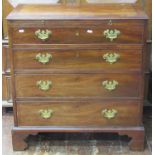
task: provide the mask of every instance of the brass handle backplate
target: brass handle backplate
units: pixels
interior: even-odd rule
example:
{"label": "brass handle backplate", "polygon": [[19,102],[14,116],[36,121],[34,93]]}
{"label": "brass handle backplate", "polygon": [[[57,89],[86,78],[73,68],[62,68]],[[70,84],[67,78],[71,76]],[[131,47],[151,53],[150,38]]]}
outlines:
{"label": "brass handle backplate", "polygon": [[37,61],[43,64],[47,64],[50,60],[51,58],[52,60],[52,55],[48,53],[44,54],[38,53],[35,58]]}
{"label": "brass handle backplate", "polygon": [[103,109],[105,110],[101,110],[103,111],[101,112],[104,118],[110,119],[115,118],[118,112],[116,109]]}
{"label": "brass handle backplate", "polygon": [[36,34],[37,38],[43,41],[47,40],[50,36],[52,33],[52,31],[45,29],[47,30],[42,30],[38,29],[40,30],[35,31],[35,36]]}
{"label": "brass handle backplate", "polygon": [[119,30],[115,29],[111,30],[113,29],[109,30],[111,29],[108,29],[104,31],[103,34],[106,38],[108,38],[111,42],[115,39],[117,39],[118,35],[120,35],[121,32]]}
{"label": "brass handle backplate", "polygon": [[115,63],[116,62],[117,62],[120,57],[120,55],[116,53],[107,53],[103,55],[103,59],[107,62],[109,62],[111,64]]}
{"label": "brass handle backplate", "polygon": [[111,91],[116,89],[116,87],[119,83],[115,80],[110,81],[106,80],[107,81],[103,81],[102,84],[103,87],[108,90]]}
{"label": "brass handle backplate", "polygon": [[45,91],[49,90],[52,85],[52,81],[46,80],[48,81],[39,80],[41,81],[37,81],[36,84],[39,89]]}
{"label": "brass handle backplate", "polygon": [[45,110],[42,109],[38,111],[40,112],[39,113],[42,118],[47,119],[51,118],[54,112],[52,109],[43,109]]}

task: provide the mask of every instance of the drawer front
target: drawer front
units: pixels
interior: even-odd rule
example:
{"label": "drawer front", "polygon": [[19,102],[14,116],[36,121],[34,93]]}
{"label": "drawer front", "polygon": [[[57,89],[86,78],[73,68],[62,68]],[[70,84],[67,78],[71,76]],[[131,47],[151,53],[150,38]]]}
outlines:
{"label": "drawer front", "polygon": [[139,43],[143,42],[143,37],[144,25],[141,23],[116,22],[111,25],[105,24],[98,26],[94,26],[72,27],[66,27],[63,25],[59,27],[51,28],[52,27],[47,27],[41,28],[43,27],[37,28],[24,28],[22,29],[18,28],[14,28],[12,32],[12,38],[13,44],[65,44],[72,44],[77,43],[81,44],[96,43]]}
{"label": "drawer front", "polygon": [[34,70],[38,71],[45,70],[57,71],[72,70],[72,72],[105,72],[103,71],[110,72],[116,72],[121,71],[119,72],[127,71],[125,72],[134,71],[139,71],[141,70],[142,58],[142,54],[140,50],[124,49],[120,50],[20,50],[14,51],[14,62],[15,70],[21,70],[19,71],[30,70]]}
{"label": "drawer front", "polygon": [[53,74],[49,75],[45,74],[39,75],[28,75],[24,74],[26,75],[16,75],[15,77],[16,91],[16,96],[19,97],[74,97],[82,97],[87,98],[87,97],[91,98],[92,97],[109,98],[130,97],[136,97],[136,98],[140,96],[141,82],[141,75],[137,74],[95,74],[97,75],[91,74]]}
{"label": "drawer front", "polygon": [[17,112],[18,124],[20,126],[49,126],[54,125],[62,126],[71,125],[69,126],[75,125],[73,126],[87,125],[98,126],[96,125],[104,126],[108,126],[113,125],[111,126],[120,125],[128,126],[131,125],[138,125],[140,121],[139,114],[140,116],[139,106],[141,105],[136,101],[130,101],[125,100],[121,101],[113,101],[91,102],[51,102],[22,102],[17,103],[17,108],[18,114]]}

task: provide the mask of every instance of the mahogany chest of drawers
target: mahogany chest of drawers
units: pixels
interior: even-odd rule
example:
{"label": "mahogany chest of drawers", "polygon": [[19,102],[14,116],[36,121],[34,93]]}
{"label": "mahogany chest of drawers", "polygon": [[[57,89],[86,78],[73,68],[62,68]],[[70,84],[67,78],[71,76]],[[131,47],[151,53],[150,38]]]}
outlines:
{"label": "mahogany chest of drawers", "polygon": [[126,5],[117,4],[117,5],[93,5],[75,7],[56,5],[19,5],[8,17],[9,33],[9,37],[11,52],[11,68],[14,116],[14,127],[12,131],[13,146],[14,150],[23,150],[27,148],[26,137],[30,134],[36,134],[40,132],[113,132],[122,135],[128,135],[131,139],[129,145],[132,150],[142,150],[144,146],[144,128],[142,122],[142,114],[144,83],[145,49],[146,27],[147,17],[143,11],[135,5],[126,4]]}

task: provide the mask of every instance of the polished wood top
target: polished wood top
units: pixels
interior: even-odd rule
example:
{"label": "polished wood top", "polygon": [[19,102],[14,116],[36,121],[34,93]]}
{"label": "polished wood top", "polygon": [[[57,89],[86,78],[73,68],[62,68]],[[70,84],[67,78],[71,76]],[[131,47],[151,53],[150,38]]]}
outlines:
{"label": "polished wood top", "polygon": [[76,19],[78,20],[83,19],[94,19],[98,20],[107,19],[146,19],[147,15],[143,12],[139,6],[131,4],[114,4],[96,5],[98,4],[88,5],[73,6],[65,5],[42,5],[37,4],[33,5],[19,5],[8,15],[7,19],[10,20],[44,20],[57,19],[61,20],[61,19],[65,20]]}

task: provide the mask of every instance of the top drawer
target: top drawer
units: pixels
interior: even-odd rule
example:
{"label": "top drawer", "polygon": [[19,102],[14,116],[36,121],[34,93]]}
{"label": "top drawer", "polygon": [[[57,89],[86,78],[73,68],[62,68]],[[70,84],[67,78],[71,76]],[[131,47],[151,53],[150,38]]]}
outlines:
{"label": "top drawer", "polygon": [[14,27],[12,33],[12,38],[13,44],[93,44],[98,43],[102,44],[106,43],[141,43],[143,42],[143,38],[144,24],[141,22],[127,22],[129,21],[123,22],[118,22],[110,23],[105,22],[97,24],[93,23],[89,24],[83,23],[77,25],[71,22],[70,23],[62,23],[61,25],[59,20],[58,23],[60,24],[53,24],[51,20],[51,24],[50,22],[40,26],[34,27],[33,26],[27,27],[29,26],[23,27],[25,26]]}

